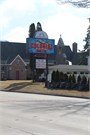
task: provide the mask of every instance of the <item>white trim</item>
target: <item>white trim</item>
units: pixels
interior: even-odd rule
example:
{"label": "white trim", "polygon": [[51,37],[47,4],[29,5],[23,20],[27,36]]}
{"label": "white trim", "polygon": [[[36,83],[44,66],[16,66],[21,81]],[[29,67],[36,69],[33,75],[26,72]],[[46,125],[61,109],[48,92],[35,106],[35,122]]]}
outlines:
{"label": "white trim", "polygon": [[20,58],[25,65],[26,67],[26,64],[23,59],[22,59],[20,55],[17,55],[14,60],[9,64],[12,65],[12,64],[17,58],[18,56]]}

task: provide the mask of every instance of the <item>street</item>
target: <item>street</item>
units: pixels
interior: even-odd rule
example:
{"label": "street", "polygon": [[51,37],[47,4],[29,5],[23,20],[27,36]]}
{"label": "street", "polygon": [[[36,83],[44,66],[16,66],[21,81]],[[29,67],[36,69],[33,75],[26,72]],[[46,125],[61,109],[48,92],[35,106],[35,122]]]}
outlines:
{"label": "street", "polygon": [[45,95],[35,94],[18,93],[12,92],[1,92],[0,90],[0,135],[90,135],[90,100],[88,99],[73,98],[56,96]]}

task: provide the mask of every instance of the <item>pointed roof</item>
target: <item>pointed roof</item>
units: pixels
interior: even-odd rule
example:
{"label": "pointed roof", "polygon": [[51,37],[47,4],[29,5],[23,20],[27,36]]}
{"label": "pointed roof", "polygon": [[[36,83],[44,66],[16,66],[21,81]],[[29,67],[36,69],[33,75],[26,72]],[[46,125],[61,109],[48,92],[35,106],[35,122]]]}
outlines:
{"label": "pointed roof", "polygon": [[60,46],[65,46],[65,45],[61,36],[61,34],[57,45]]}

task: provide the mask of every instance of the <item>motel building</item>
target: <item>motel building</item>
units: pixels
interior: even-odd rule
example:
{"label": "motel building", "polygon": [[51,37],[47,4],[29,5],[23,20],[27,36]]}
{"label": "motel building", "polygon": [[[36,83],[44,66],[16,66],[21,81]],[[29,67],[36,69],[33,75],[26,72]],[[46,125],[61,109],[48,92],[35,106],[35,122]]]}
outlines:
{"label": "motel building", "polygon": [[[43,31],[38,31],[40,32],[36,32],[34,36],[34,40],[29,38],[26,39],[26,43],[20,43],[14,42],[2,41],[0,42],[1,48],[1,60],[0,64],[1,68],[1,80],[5,80],[9,79],[14,80],[26,80],[32,78],[33,74],[33,73],[29,65],[30,61],[30,53],[33,53],[38,56],[37,60],[35,60],[35,62],[37,66],[35,66],[34,70],[39,69],[44,69],[46,73],[46,60],[40,60],[39,55],[47,55],[48,53],[48,81],[51,81],[51,75],[53,71],[58,69],[60,71],[67,73],[68,75],[74,72],[77,78],[78,74],[83,75],[84,73],[87,77],[87,78],[89,77],[90,67],[90,55],[88,58],[88,64],[87,66],[83,65],[78,65],[79,61],[80,63],[79,57],[80,53],[76,51],[78,50],[78,45],[76,42],[72,43],[72,48],[70,48],[70,45],[65,45],[61,36],[60,34],[60,36],[57,45],[54,45],[54,40],[52,39],[48,39],[48,34]],[[44,76],[44,74],[43,74],[39,76],[43,78]],[[38,62],[41,61],[40,63]],[[52,45],[53,43],[53,47]],[[41,64],[42,63],[44,64]]]}

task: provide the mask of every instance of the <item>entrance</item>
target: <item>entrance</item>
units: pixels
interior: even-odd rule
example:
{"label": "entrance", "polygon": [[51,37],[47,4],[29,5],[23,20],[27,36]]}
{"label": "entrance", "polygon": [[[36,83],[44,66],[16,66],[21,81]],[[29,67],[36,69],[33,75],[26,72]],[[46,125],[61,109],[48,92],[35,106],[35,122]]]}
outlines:
{"label": "entrance", "polygon": [[16,71],[16,80],[19,80],[19,71]]}

